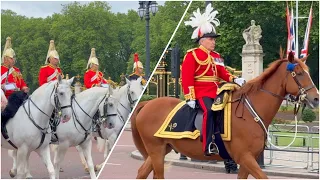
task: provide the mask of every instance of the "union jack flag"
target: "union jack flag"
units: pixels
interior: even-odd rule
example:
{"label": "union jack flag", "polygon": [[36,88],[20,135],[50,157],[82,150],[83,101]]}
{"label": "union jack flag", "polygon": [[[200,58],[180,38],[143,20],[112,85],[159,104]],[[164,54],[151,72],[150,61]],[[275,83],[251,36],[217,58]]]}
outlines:
{"label": "union jack flag", "polygon": [[287,58],[290,52],[291,51],[292,51],[294,55],[295,53],[295,33],[294,24],[293,11],[291,8],[291,15],[289,15],[288,5],[287,7],[287,23],[288,33],[287,50]]}
{"label": "union jack flag", "polygon": [[304,38],[303,47],[301,51],[300,58],[301,58],[305,57],[308,53],[308,50],[309,36],[312,23],[312,6],[311,6],[309,15],[308,19],[308,23],[307,24]]}

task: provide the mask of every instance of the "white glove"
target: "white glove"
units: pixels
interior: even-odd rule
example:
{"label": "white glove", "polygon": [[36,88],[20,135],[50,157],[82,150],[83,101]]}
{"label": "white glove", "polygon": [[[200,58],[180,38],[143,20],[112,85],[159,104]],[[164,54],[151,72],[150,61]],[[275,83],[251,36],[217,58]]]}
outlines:
{"label": "white glove", "polygon": [[233,80],[235,81],[234,82],[240,86],[244,85],[246,82],[244,78],[237,78]]}
{"label": "white glove", "polygon": [[196,104],[197,103],[193,100],[188,101],[187,103],[190,107],[194,109]]}

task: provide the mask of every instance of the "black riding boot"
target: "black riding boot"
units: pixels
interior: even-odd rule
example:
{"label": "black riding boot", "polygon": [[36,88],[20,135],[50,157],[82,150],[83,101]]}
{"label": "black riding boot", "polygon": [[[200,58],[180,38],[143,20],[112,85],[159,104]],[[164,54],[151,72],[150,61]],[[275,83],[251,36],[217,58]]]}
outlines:
{"label": "black riding boot", "polygon": [[231,159],[228,159],[224,160],[224,162],[225,168],[227,173],[235,174],[238,173],[238,168],[236,162]]}

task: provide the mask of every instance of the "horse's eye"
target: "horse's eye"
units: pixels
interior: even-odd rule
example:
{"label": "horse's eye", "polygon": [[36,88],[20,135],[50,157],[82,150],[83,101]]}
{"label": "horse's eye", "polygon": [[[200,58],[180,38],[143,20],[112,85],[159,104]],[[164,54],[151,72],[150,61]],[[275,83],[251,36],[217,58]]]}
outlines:
{"label": "horse's eye", "polygon": [[59,95],[63,96],[65,94],[62,92],[60,92]]}

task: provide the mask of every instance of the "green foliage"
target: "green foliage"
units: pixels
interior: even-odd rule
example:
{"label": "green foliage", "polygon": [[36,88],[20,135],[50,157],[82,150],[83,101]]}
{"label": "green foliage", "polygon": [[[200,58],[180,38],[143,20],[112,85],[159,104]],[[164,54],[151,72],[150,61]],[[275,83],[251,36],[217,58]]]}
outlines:
{"label": "green foliage", "polygon": [[[40,67],[44,65],[45,60],[48,50],[50,40],[53,39],[60,57],[60,66],[64,74],[69,74],[69,78],[78,75],[83,76],[85,72],[88,59],[92,48],[96,48],[96,54],[99,60],[100,67],[100,71],[105,71],[105,78],[111,77],[113,81],[119,82],[121,73],[132,74],[133,55],[136,51],[140,55],[140,59],[145,66],[145,48],[146,38],[145,34],[146,24],[146,20],[141,20],[135,10],[130,10],[126,13],[112,13],[108,2],[95,1],[84,4],[77,2],[71,2],[63,7],[61,13],[52,15],[45,18],[29,18],[21,16],[10,10],[1,10],[1,17],[2,24],[1,29],[1,41],[5,42],[6,37],[11,36],[13,47],[16,53],[18,62],[16,66],[20,68],[25,79],[32,92],[38,87],[38,75]],[[177,24],[178,19],[184,11],[185,7],[174,7],[177,2],[166,2],[164,6],[159,6],[159,12],[154,16],[151,15],[150,26],[150,31],[151,73]],[[176,11],[173,17],[170,16],[173,6]],[[2,50],[5,43],[1,43]],[[169,21],[162,21],[167,18]],[[83,78],[81,80],[83,84]]]}
{"label": "green foliage", "polygon": [[139,102],[148,101],[156,98],[156,96],[154,95],[146,95],[144,94],[141,98]]}
{"label": "green foliage", "polygon": [[280,109],[281,112],[286,112],[288,109],[288,107],[286,106],[281,106]]}
{"label": "green foliage", "polygon": [[294,106],[292,105],[282,105],[284,106],[280,106],[280,110],[278,111],[283,112],[293,112],[294,110]]}
{"label": "green foliage", "polygon": [[303,111],[302,116],[303,117],[301,117],[304,122],[313,122],[316,118],[316,116],[315,111],[314,113],[311,109],[307,108]]}

